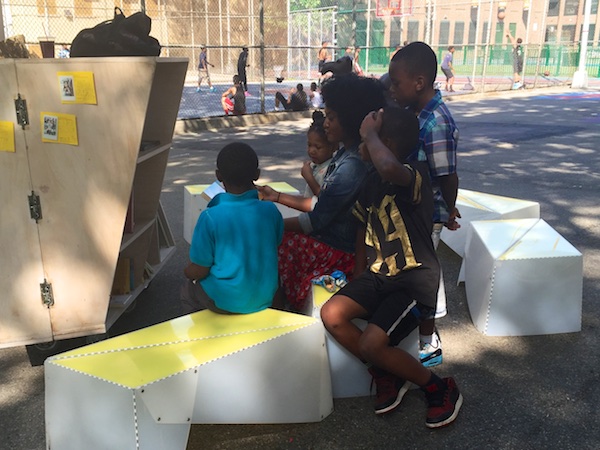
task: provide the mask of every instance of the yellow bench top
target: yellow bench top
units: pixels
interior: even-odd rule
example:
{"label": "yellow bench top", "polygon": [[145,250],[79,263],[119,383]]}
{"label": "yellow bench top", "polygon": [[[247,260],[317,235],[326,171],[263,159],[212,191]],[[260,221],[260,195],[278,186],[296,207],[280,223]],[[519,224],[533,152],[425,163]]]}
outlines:
{"label": "yellow bench top", "polygon": [[258,313],[239,315],[220,315],[207,310],[191,314],[60,354],[49,358],[46,363],[59,365],[129,388],[137,388],[173,375],[213,361],[311,325],[320,324],[320,320],[311,317],[270,309]]}

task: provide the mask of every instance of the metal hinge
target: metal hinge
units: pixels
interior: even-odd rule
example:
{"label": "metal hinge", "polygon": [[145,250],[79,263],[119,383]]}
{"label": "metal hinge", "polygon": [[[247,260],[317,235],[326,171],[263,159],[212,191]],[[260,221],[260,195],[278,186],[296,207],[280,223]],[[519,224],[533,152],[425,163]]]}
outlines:
{"label": "metal hinge", "polygon": [[42,219],[42,214],[40,198],[34,191],[28,197],[30,213],[31,218],[35,220],[37,224],[39,220]]}
{"label": "metal hinge", "polygon": [[22,98],[19,93],[18,96],[15,100],[15,106],[18,124],[21,125],[22,129],[25,129],[26,126],[29,125],[29,120],[26,100]]}
{"label": "metal hinge", "polygon": [[40,286],[42,302],[45,306],[49,307],[54,305],[54,299],[53,295],[52,286],[46,279],[44,279],[44,283],[40,283]]}

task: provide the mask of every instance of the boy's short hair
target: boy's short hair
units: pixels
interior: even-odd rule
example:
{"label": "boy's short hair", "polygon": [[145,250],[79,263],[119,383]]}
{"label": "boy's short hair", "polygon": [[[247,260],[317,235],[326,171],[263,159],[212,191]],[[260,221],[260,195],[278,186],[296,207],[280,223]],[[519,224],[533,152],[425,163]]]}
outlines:
{"label": "boy's short hair", "polygon": [[381,139],[387,138],[394,142],[398,158],[402,161],[407,157],[417,148],[419,141],[419,121],[415,114],[407,109],[396,106],[386,106],[384,109],[382,123],[379,135]]}
{"label": "boy's short hair", "polygon": [[423,75],[428,83],[432,87],[437,75],[437,58],[435,53],[430,46],[423,42],[413,42],[400,49],[393,57],[391,62],[403,62],[406,69],[413,75]]}
{"label": "boy's short hair", "polygon": [[383,85],[377,79],[368,77],[360,77],[353,73],[345,75],[336,76],[323,83],[321,90],[322,97],[326,107],[336,112],[341,125],[347,136],[353,139],[357,142],[360,142],[360,135],[359,130],[363,119],[369,112],[377,110],[386,104]]}
{"label": "boy's short hair", "polygon": [[217,157],[217,167],[223,180],[224,181],[237,186],[241,186],[248,183],[252,183],[255,179],[258,167],[258,157],[254,150],[247,144],[239,142],[233,142],[222,148]]}
{"label": "boy's short hair", "polygon": [[238,84],[240,82],[240,78],[237,74],[233,76],[233,82],[234,84]]}

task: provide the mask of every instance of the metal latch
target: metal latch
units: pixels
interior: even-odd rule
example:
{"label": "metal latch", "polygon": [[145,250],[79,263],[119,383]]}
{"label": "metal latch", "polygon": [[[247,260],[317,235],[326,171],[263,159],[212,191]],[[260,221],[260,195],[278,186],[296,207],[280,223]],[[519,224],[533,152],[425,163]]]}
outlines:
{"label": "metal latch", "polygon": [[54,301],[52,287],[51,283],[50,283],[45,279],[44,278],[44,282],[39,284],[41,285],[40,286],[42,302],[45,306],[49,307],[54,305]]}
{"label": "metal latch", "polygon": [[15,106],[18,124],[21,125],[22,129],[25,129],[26,126],[29,125],[29,120],[26,100],[22,98],[20,94],[18,94],[18,97],[15,101]]}
{"label": "metal latch", "polygon": [[42,219],[42,214],[40,198],[34,191],[28,197],[30,213],[31,218],[35,220],[37,224],[39,220]]}

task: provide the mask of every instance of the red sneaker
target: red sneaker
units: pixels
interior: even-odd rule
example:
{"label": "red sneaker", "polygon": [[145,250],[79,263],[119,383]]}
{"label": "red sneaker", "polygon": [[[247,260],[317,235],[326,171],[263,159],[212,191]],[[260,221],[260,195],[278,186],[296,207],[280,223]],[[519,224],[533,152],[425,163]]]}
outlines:
{"label": "red sneaker", "polygon": [[392,411],[398,407],[403,397],[410,387],[411,383],[395,376],[381,369],[370,367],[369,371],[373,378],[372,383],[375,383],[376,389],[376,393],[375,414],[384,414]]}
{"label": "red sneaker", "polygon": [[453,378],[450,377],[442,379],[447,387],[443,388],[434,383],[421,388],[425,393],[428,404],[426,423],[427,428],[439,428],[450,424],[456,419],[463,402],[463,398]]}

